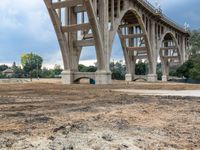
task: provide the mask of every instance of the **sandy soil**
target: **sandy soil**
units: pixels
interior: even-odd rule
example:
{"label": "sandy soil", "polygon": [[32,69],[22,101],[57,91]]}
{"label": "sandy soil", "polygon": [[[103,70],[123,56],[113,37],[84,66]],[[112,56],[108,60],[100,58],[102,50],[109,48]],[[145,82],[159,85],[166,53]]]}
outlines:
{"label": "sandy soil", "polygon": [[42,81],[34,81],[34,83],[16,84],[0,84],[0,150],[14,149],[53,150],[63,150],[67,149],[76,150],[164,150],[174,150],[178,149],[191,150],[200,150],[200,98],[196,97],[172,96],[146,96],[134,94],[130,92],[118,91],[114,91],[123,89],[130,90],[141,90],[145,89],[154,90],[200,90],[200,85],[168,83],[133,83],[127,84],[123,82],[116,82],[112,85],[103,86],[85,85],[87,84],[69,86],[61,85],[59,80],[55,81],[49,79],[47,84]]}

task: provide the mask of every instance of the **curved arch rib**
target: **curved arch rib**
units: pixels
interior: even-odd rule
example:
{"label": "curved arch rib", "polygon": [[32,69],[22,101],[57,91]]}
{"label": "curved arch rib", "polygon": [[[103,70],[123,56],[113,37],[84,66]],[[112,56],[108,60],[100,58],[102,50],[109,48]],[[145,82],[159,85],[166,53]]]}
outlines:
{"label": "curved arch rib", "polygon": [[[173,33],[168,31],[163,35],[163,36],[161,40],[161,43],[159,52],[162,66],[162,72],[163,76],[162,77],[162,81],[168,81],[169,71],[170,64],[172,59],[175,59],[179,61],[179,63],[181,62],[180,49],[180,48],[176,39]],[[167,35],[170,36],[170,39],[166,41],[165,40],[165,38]],[[174,57],[174,53],[177,53],[176,57],[175,55]],[[169,46],[169,41],[172,44],[170,45]],[[165,41],[167,43],[164,43]],[[170,55],[169,53],[170,51]]]}
{"label": "curved arch rib", "polygon": [[54,27],[54,29],[56,33],[57,37],[61,50],[63,61],[65,71],[66,70],[70,70],[71,63],[70,52],[68,45],[69,44],[65,44],[68,42],[66,38],[64,33],[62,32],[61,23],[61,22],[58,15],[57,16],[56,10],[53,9],[53,6],[51,0],[44,0],[45,3],[51,19]]}
{"label": "curved arch rib", "polygon": [[84,1],[86,8],[87,12],[89,21],[90,22],[93,35],[96,49],[98,64],[98,70],[104,70],[105,68],[105,61],[103,59],[104,55],[103,50],[103,40],[101,34],[99,23],[98,24],[97,18],[95,14],[95,9],[94,11],[93,5],[91,0],[86,0]]}
{"label": "curved arch rib", "polygon": [[[109,32],[111,33],[110,36],[111,41],[110,44],[110,55],[111,57],[112,46],[116,32],[118,31],[121,24],[121,22],[126,15],[127,12],[132,12],[135,16],[137,19],[139,23],[140,28],[141,26],[142,33],[132,34],[124,35],[122,38],[122,34],[121,36],[121,42],[123,46],[124,52],[128,54],[127,50],[130,51],[145,51],[147,52],[147,56],[149,63],[149,74],[154,74],[154,70],[155,70],[153,65],[153,54],[152,49],[150,44],[150,40],[148,36],[148,34],[146,30],[145,25],[142,19],[142,16],[139,15],[136,10],[132,8],[128,8],[128,9],[122,11],[122,12],[119,18],[116,19],[114,28]],[[127,47],[124,43],[124,38],[135,38],[133,37],[138,38],[143,38],[143,41],[145,45],[145,47],[138,46],[134,47]],[[135,55],[132,53],[131,56],[128,56],[128,57],[125,54],[125,58],[127,66],[128,72],[130,72],[134,73],[134,71],[130,71],[134,69],[134,68],[133,65],[129,65],[132,63],[128,62],[127,61],[127,60],[131,61],[135,61],[135,60],[130,60],[130,58],[132,59],[137,59],[133,56]],[[131,68],[132,66],[133,68]],[[123,41],[122,39],[123,38]]]}

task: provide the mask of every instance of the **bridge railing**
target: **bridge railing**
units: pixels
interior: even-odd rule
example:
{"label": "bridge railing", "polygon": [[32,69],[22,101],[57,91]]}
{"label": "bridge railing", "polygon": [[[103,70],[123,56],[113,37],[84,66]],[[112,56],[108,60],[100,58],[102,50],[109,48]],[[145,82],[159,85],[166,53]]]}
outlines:
{"label": "bridge railing", "polygon": [[147,0],[139,0],[137,1],[141,3],[145,6],[151,11],[155,14],[160,13],[161,15],[161,16],[165,22],[169,22],[171,25],[180,30],[183,32],[186,32],[184,26],[181,25],[171,19],[166,15],[162,13],[162,10],[159,10],[154,6]]}

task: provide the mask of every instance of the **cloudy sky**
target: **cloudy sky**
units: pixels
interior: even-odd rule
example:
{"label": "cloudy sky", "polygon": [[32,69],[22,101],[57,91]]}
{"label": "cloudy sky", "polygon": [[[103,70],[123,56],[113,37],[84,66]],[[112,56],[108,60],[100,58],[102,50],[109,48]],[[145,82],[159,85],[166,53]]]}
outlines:
{"label": "cloudy sky", "polygon": [[[0,5],[0,64],[12,64],[13,60],[19,64],[20,62],[20,58],[21,54],[25,53],[30,52],[36,53],[40,55],[44,58],[44,62],[46,66],[57,64],[63,65],[62,64],[61,56],[60,52],[56,37],[45,6],[42,0],[1,0]],[[185,22],[189,22],[191,28],[194,29],[200,28],[200,16],[199,18],[200,10],[199,8],[200,4],[200,0],[160,0],[161,6],[165,14],[178,23],[182,26]],[[81,55],[81,60],[88,62],[95,59],[95,51],[90,49],[84,49],[84,51]],[[122,59],[122,53],[121,46],[116,37],[115,44],[113,48],[113,53],[112,57],[115,59]],[[148,0],[153,4],[155,3],[155,0]]]}

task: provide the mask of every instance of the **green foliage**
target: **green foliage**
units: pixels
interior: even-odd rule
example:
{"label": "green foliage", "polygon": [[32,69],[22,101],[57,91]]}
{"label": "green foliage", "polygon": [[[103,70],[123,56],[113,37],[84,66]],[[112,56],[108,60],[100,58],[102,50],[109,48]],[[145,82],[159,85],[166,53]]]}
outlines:
{"label": "green foliage", "polygon": [[42,66],[43,61],[42,57],[36,54],[29,53],[31,54],[23,54],[21,57],[21,63],[23,67],[23,71],[24,70],[26,74],[30,74],[30,72],[37,69],[40,70]]}
{"label": "green foliage", "polygon": [[111,64],[110,62],[110,69],[112,73],[112,79],[119,80],[124,80],[125,79],[126,69],[125,65],[124,65],[120,62],[115,62],[117,63],[112,62]]}
{"label": "green foliage", "polygon": [[52,70],[55,75],[60,75],[63,70],[62,70],[60,65],[55,65],[53,70]]}
{"label": "green foliage", "polygon": [[157,66],[157,78],[158,80],[162,80],[162,67],[161,63],[158,63]]}
{"label": "green foliage", "polygon": [[177,68],[170,68],[169,72],[169,76],[178,76],[177,73]]}
{"label": "green foliage", "polygon": [[88,67],[81,64],[78,66],[79,71],[82,72],[96,72],[97,71],[97,67],[93,66],[90,66]]}
{"label": "green foliage", "polygon": [[1,72],[9,68],[7,65],[0,65],[0,72]]}
{"label": "green foliage", "polygon": [[181,66],[177,69],[177,74],[182,77],[183,76],[187,78],[196,80],[200,80],[200,54],[195,54],[197,55],[194,55],[187,61]]}
{"label": "green foliage", "polygon": [[148,71],[148,64],[141,61],[140,61],[136,64],[135,73],[137,75],[146,75]]}
{"label": "green foliage", "polygon": [[40,73],[40,77],[43,78],[54,78],[55,76],[55,72],[51,69],[43,68]]}
{"label": "green foliage", "polygon": [[196,55],[196,54],[200,53],[200,41],[199,43],[200,39],[200,29],[196,30],[194,30],[191,32],[191,36],[189,40],[189,41],[192,46],[192,47],[189,53],[192,55]]}
{"label": "green foliage", "polygon": [[24,77],[24,72],[22,68],[20,66],[16,66],[16,64],[14,61],[13,64],[11,68],[14,72],[13,78],[20,78]]}
{"label": "green foliage", "polygon": [[0,74],[0,78],[6,78],[6,75],[5,75],[1,73]]}

